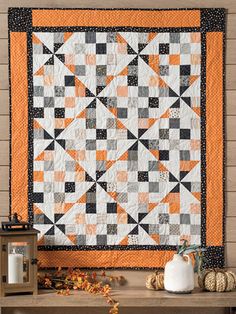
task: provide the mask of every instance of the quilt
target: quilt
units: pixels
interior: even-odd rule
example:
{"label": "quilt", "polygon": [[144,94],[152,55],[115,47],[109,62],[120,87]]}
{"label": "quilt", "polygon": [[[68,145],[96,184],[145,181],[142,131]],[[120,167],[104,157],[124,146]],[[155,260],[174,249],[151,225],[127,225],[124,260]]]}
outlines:
{"label": "quilt", "polygon": [[9,8],[10,83],[11,109],[11,154],[10,195],[11,211],[19,213],[23,219],[29,220],[40,233],[38,241],[39,259],[43,267],[49,267],[152,268],[164,267],[183,239],[206,248],[207,267],[224,267],[223,234],[224,208],[223,185],[224,172],[223,161],[223,103],[224,71],[224,9],[59,9]]}

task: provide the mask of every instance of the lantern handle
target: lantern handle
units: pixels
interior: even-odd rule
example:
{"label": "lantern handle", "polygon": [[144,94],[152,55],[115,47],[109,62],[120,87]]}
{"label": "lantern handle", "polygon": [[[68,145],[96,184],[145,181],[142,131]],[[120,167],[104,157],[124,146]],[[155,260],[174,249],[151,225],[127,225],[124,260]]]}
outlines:
{"label": "lantern handle", "polygon": [[13,221],[15,223],[20,223],[18,222],[22,221],[22,216],[16,213],[14,213],[8,216],[9,220],[9,221]]}

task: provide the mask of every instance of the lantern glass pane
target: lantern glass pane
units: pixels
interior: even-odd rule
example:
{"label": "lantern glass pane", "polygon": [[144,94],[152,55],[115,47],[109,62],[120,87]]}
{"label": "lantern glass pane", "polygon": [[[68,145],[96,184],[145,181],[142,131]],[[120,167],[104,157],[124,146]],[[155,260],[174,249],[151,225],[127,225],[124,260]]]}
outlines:
{"label": "lantern glass pane", "polygon": [[29,271],[30,249],[30,244],[27,242],[17,242],[13,241],[15,242],[9,242],[8,245],[8,283],[11,284],[20,284],[24,283],[29,282]]}

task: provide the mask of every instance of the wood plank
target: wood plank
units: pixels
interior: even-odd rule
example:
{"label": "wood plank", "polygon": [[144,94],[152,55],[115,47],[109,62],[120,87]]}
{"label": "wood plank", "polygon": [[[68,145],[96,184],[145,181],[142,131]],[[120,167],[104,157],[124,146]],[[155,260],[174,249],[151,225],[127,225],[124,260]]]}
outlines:
{"label": "wood plank", "polygon": [[9,114],[9,91],[7,90],[0,90],[0,115],[4,115]]}
{"label": "wood plank", "polygon": [[[227,166],[236,166],[236,141],[227,141],[226,144],[226,162]],[[235,120],[236,122],[236,118],[235,116]]]}
{"label": "wood plank", "polygon": [[227,17],[226,34],[226,38],[229,39],[235,39],[236,37],[235,31],[236,23],[236,14],[228,14]]}
{"label": "wood plank", "polygon": [[236,74],[235,76],[236,70],[236,65],[227,65],[225,66],[226,80],[226,90],[235,90],[236,88]]}
{"label": "wood plank", "polygon": [[9,141],[1,141],[0,144],[1,149],[0,150],[0,164],[1,166],[5,166],[9,165]]}
{"label": "wood plank", "polygon": [[226,242],[235,242],[236,244],[236,217],[230,217],[226,218]]}
{"label": "wood plank", "polygon": [[235,55],[236,47],[236,40],[234,39],[229,39],[227,40],[226,41],[226,64],[236,64],[236,53]]}
{"label": "wood plank", "polygon": [[[221,307],[231,307],[236,306],[236,291],[232,292],[218,293],[203,292],[197,288],[189,295],[181,294],[171,294],[165,291],[153,291],[149,290],[144,287],[138,287],[131,289],[123,287],[124,288],[115,290],[114,295],[119,301],[121,307],[145,307],[149,308],[156,307],[184,307],[198,307],[202,308],[206,307],[210,308]],[[2,307],[10,307],[14,308],[25,307],[25,308],[32,307],[36,308],[57,307],[72,307],[76,308],[85,307],[104,307],[105,300],[101,296],[91,295],[82,291],[71,292],[71,295],[64,297],[59,296],[50,290],[51,291],[40,291],[39,296],[21,295],[4,297],[0,299]]]}
{"label": "wood plank", "polygon": [[0,65],[0,74],[1,72],[0,79],[0,85],[1,89],[5,89],[4,90],[9,88],[8,75],[8,65]]}
{"label": "wood plank", "polygon": [[226,196],[226,215],[229,217],[233,216],[236,217],[236,193],[234,192],[227,192],[225,196]]}
{"label": "wood plank", "polygon": [[8,38],[8,18],[7,14],[0,14],[0,38]]}
{"label": "wood plank", "polygon": [[226,167],[226,191],[235,192],[236,192],[236,167]]}
{"label": "wood plank", "polygon": [[236,140],[236,134],[235,130],[236,118],[235,116],[227,116],[226,119],[226,140],[231,141],[232,141]]}
{"label": "wood plank", "polygon": [[9,211],[9,194],[10,193],[1,191],[0,194],[0,215],[7,215]]}
{"label": "wood plank", "polygon": [[226,267],[232,267],[236,268],[236,243],[226,243],[225,255],[226,259]]}
{"label": "wood plank", "polygon": [[[7,64],[8,62],[8,40],[6,39],[0,39],[0,64]],[[1,14],[0,16],[1,18]]]}
{"label": "wood plank", "polygon": [[236,90],[228,90],[230,91],[226,91],[226,95],[225,99],[226,105],[226,114],[229,115],[236,115]]}
{"label": "wood plank", "polygon": [[0,191],[8,191],[9,189],[9,166],[0,166]]}
{"label": "wood plank", "polygon": [[[180,307],[172,308],[148,308],[148,311],[144,308],[131,307],[127,308],[120,306],[122,307],[121,314],[128,314],[132,313],[139,314],[147,314],[145,313],[152,314],[193,314],[229,314],[229,311],[227,311],[223,308],[212,308],[214,309],[206,308],[201,308],[201,310],[199,313],[199,308],[184,308]],[[41,314],[42,310],[38,308],[18,308],[17,311],[13,312],[12,308],[4,308],[4,314],[11,314],[15,313],[22,314]],[[81,314],[101,314],[108,313],[108,309],[95,307],[93,308],[81,308],[80,306],[78,313]],[[55,311],[58,314],[64,314],[66,309],[62,308],[56,308]],[[75,308],[67,308],[66,311],[67,314],[74,314],[76,310]],[[50,309],[45,309],[43,313],[48,314],[52,312]]]}
{"label": "wood plank", "polygon": [[9,116],[0,116],[0,140],[8,140],[9,138]]}
{"label": "wood plank", "polygon": [[29,0],[5,0],[0,2],[0,12],[5,13],[7,12],[8,7],[48,7],[61,8],[65,7],[78,8],[85,7],[104,8],[108,7],[121,8],[125,7],[134,8],[185,8],[196,8],[223,7],[227,9],[229,13],[236,13],[236,5],[234,0],[207,0],[209,1],[201,0],[188,0],[187,2],[183,0],[159,0],[156,3],[151,0],[136,0],[135,2],[131,0],[122,0],[115,2],[112,0],[95,1],[93,0],[79,0],[81,1],[73,0],[56,0],[58,1],[50,0],[43,0],[39,1],[35,0],[27,1]]}

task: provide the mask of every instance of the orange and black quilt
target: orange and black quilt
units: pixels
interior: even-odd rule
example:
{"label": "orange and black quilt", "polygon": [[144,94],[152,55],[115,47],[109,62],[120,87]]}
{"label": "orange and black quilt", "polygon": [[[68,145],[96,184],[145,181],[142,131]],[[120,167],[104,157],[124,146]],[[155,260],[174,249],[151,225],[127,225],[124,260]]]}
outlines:
{"label": "orange and black quilt", "polygon": [[11,211],[19,213],[23,219],[28,219],[40,233],[38,240],[39,260],[45,267],[68,266],[84,267],[145,268],[164,267],[183,239],[206,248],[207,267],[220,267],[224,266],[223,233],[224,200],[223,193],[224,170],[223,163],[223,107],[224,65],[224,9],[59,9],[9,8],[10,83],[11,111],[11,152],[10,195]]}

